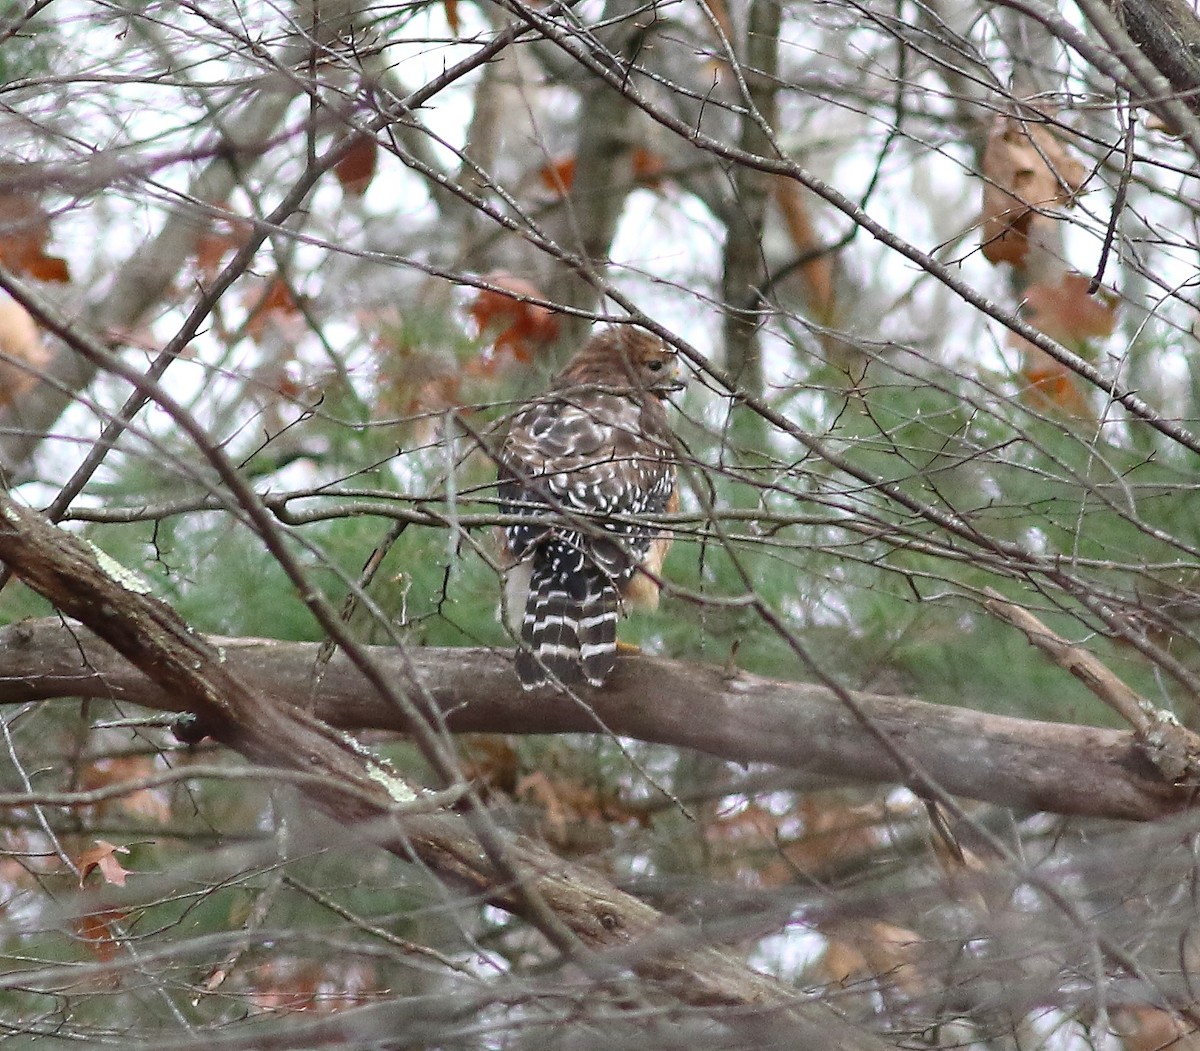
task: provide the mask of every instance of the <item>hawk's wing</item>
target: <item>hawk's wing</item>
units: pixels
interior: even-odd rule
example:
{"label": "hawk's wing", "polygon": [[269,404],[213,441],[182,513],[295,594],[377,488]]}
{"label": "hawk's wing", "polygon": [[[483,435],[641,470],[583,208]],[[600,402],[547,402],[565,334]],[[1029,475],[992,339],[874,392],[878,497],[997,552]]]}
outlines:
{"label": "hawk's wing", "polygon": [[[561,394],[530,404],[516,418],[499,456],[501,467],[500,497],[515,512],[538,513],[538,508],[519,504],[548,506],[569,513],[626,515],[663,512],[674,488],[674,452],[666,441],[646,429],[646,408],[635,399],[603,391],[584,391],[570,397]],[[619,580],[630,575],[647,552],[654,528],[601,519],[575,521],[561,529],[554,528],[555,537],[581,550],[609,576]],[[514,558],[525,558],[531,547],[546,538],[547,526],[509,526],[505,536]],[[596,535],[599,530],[614,537],[616,544]]]}

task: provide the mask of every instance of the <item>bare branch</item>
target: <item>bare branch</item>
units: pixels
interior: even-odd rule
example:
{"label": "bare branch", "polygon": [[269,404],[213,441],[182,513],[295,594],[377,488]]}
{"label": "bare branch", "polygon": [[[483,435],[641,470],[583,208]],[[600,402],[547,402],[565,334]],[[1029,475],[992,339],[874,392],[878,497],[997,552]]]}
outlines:
{"label": "bare branch", "polygon": [[[808,684],[776,682],[746,673],[646,657],[625,657],[606,688],[586,695],[587,706],[550,694],[533,700],[520,689],[507,654],[478,649],[414,649],[406,654],[390,648],[371,647],[372,660],[417,696],[427,691],[438,705],[438,716],[455,732],[498,732],[524,734],[593,732],[605,727],[622,736],[700,750],[736,762],[768,762],[847,783],[891,782],[898,778],[897,767],[829,690]],[[1131,734],[1105,729],[1010,718],[897,697],[855,694],[865,714],[950,793],[1021,808],[1146,820],[1186,807],[1190,794],[1160,777]],[[188,709],[181,698],[158,688],[87,631],[48,619],[13,625],[0,631],[0,704],[71,695],[120,699],[171,712]],[[252,689],[291,704],[308,697],[319,644],[212,638],[224,664]],[[342,729],[408,729],[402,713],[374,695],[358,671],[340,654],[325,671],[315,696],[316,714]]]}

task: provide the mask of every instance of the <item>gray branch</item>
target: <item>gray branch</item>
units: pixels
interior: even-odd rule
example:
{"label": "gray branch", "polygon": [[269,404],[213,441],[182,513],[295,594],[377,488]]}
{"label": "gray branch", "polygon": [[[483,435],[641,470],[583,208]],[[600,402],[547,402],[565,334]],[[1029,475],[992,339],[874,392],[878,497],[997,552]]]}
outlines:
{"label": "gray branch", "polygon": [[[694,749],[737,762],[768,762],[840,782],[890,783],[901,777],[890,757],[830,691],[814,685],[769,680],[743,672],[647,657],[625,657],[604,690],[588,692],[583,703],[551,693],[524,694],[516,682],[509,654],[481,649],[413,648],[404,660],[397,649],[374,647],[370,657],[413,698],[428,690],[451,731],[535,734],[609,731],[638,740]],[[1121,731],[1005,717],[899,697],[855,694],[856,701],[877,727],[949,793],[1017,808],[1128,819],[1151,819],[1187,806],[1188,792],[1159,778],[1131,734]],[[182,698],[162,690],[84,628],[45,618],[0,629],[0,705],[60,697],[111,698],[169,711],[184,710]],[[316,716],[344,729],[406,730],[404,715],[372,691],[359,672],[339,654],[325,670],[314,693],[312,678],[319,644],[214,637],[229,669],[253,690],[296,705],[313,703]]]}

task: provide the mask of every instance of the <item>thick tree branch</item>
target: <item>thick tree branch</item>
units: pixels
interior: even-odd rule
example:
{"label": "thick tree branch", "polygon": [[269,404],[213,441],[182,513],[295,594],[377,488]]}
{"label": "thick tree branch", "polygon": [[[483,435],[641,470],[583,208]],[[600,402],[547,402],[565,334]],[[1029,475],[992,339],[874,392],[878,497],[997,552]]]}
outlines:
{"label": "thick tree branch", "polygon": [[[732,1007],[747,1011],[739,1020],[767,1041],[787,1039],[789,1045],[803,1050],[836,1046],[851,1051],[879,1051],[887,1045],[847,1023],[828,1006],[800,998],[794,991],[716,949],[697,945],[692,933],[590,869],[564,860],[540,845],[519,838],[506,843],[502,866],[481,847],[464,818],[454,815],[399,815],[395,803],[401,799],[363,751],[308,711],[287,704],[240,659],[249,651],[223,648],[193,632],[169,606],[143,593],[136,581],[121,579],[100,564],[93,549],[0,494],[0,558],[28,585],[85,625],[140,670],[133,678],[155,683],[166,708],[196,712],[208,733],[254,762],[322,776],[322,783],[302,789],[308,798],[342,825],[359,828],[397,856],[420,861],[433,872],[507,911],[538,919],[530,901],[547,906],[584,952],[577,961],[608,974],[606,959],[588,955],[592,949],[619,953],[619,963],[666,989],[683,1002],[706,1009]],[[45,623],[11,627],[7,641],[26,652]],[[117,655],[77,632],[101,662],[120,667]],[[75,649],[74,673],[79,685],[97,674]],[[35,668],[19,677],[28,686],[41,676]],[[61,643],[74,646],[72,633],[62,628]],[[326,672],[328,678],[345,670],[335,663]],[[69,659],[59,669],[70,676]]]}
{"label": "thick tree branch", "polygon": [[[606,689],[587,694],[586,705],[550,694],[529,696],[519,689],[508,655],[481,649],[412,649],[404,659],[395,648],[371,648],[371,658],[414,697],[428,690],[450,729],[521,734],[610,731],[646,741],[693,748],[739,762],[769,762],[842,781],[889,782],[899,777],[894,763],[827,689],[807,684],[778,682],[739,672],[645,657],[623,659]],[[1003,717],[904,698],[858,694],[858,702],[874,723],[950,793],[1005,805],[1070,814],[1149,820],[1188,805],[1190,794],[1162,779],[1129,732]],[[47,618],[0,629],[0,704],[66,696],[107,697],[174,712],[190,708],[188,698],[154,684],[88,631]],[[281,702],[312,703],[316,715],[341,729],[406,729],[403,714],[373,693],[351,663],[340,655],[325,669],[314,695],[312,681],[318,644],[218,638],[209,641],[223,657],[223,666],[254,692]]]}

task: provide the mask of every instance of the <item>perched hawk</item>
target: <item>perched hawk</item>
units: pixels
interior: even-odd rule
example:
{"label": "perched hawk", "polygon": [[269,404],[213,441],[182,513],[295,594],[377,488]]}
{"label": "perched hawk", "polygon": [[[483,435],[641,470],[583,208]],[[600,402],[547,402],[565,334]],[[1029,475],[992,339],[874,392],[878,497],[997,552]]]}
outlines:
{"label": "perched hawk", "polygon": [[521,408],[499,454],[499,496],[504,513],[540,516],[544,521],[507,526],[502,532],[508,569],[506,592],[510,622],[522,641],[515,666],[523,686],[531,690],[555,679],[565,685],[601,685],[615,664],[617,616],[625,604],[654,608],[658,600],[658,579],[670,540],[666,530],[626,520],[632,516],[677,510],[675,449],[663,401],[682,386],[676,352],[652,334],[627,327],[612,327],[595,334],[558,375],[546,394]]}

